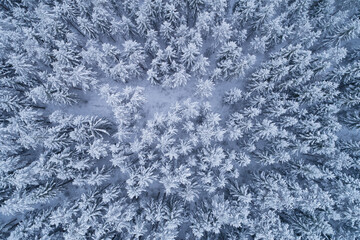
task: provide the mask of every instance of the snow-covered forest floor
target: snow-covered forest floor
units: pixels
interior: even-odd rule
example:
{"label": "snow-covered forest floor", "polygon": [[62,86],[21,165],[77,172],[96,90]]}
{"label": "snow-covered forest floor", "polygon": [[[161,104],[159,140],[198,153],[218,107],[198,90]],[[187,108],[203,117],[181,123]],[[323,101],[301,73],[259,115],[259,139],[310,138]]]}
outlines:
{"label": "snow-covered forest floor", "polygon": [[150,240],[221,239],[292,240],[359,239],[360,231],[360,57],[360,1],[350,0],[26,0],[0,0],[0,239],[67,239],[146,239]]}

